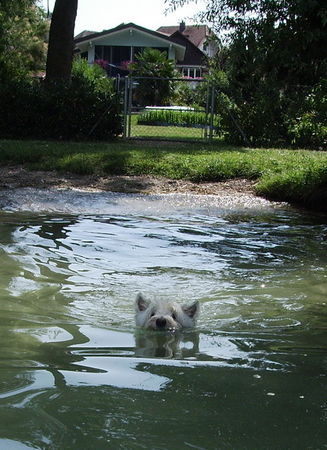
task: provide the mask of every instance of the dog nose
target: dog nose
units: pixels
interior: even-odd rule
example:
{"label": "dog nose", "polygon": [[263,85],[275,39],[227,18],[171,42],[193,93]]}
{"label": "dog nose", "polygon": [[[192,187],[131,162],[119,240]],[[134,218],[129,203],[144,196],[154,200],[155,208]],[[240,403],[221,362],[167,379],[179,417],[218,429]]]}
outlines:
{"label": "dog nose", "polygon": [[156,324],[157,328],[164,328],[166,325],[166,319],[162,317],[160,319],[159,317],[156,321]]}

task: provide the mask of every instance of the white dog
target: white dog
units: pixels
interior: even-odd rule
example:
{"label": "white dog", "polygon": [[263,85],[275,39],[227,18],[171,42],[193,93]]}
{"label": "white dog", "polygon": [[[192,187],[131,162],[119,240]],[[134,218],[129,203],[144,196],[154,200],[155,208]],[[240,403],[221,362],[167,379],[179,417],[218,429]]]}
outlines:
{"label": "white dog", "polygon": [[174,331],[183,328],[187,328],[194,327],[199,313],[199,302],[196,301],[189,305],[180,305],[174,302],[168,302],[161,300],[148,300],[144,298],[142,294],[139,293],[136,298],[135,302],[136,314],[135,318],[137,326],[148,328],[148,329],[159,330]]}

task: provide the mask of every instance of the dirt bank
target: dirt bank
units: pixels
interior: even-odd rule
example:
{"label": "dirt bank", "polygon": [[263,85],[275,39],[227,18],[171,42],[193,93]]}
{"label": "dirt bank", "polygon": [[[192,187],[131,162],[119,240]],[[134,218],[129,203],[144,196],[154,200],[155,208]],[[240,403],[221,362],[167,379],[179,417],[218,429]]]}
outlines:
{"label": "dirt bank", "polygon": [[242,179],[230,180],[225,182],[205,183],[195,183],[185,180],[173,180],[161,177],[141,176],[107,176],[64,174],[53,171],[29,171],[22,167],[0,167],[0,188],[36,187],[41,188],[48,188],[50,187],[68,189],[98,190],[127,193],[160,194],[161,193],[180,193],[209,194],[218,195],[221,191],[233,194],[241,193],[255,196],[254,189],[254,182]]}

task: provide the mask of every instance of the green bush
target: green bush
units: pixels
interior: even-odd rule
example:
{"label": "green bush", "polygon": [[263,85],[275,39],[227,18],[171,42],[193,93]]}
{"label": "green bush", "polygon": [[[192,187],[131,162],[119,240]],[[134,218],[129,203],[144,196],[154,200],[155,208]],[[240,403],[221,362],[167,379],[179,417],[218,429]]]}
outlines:
{"label": "green bush", "polygon": [[197,81],[195,82],[189,81],[185,80],[175,82],[174,86],[174,90],[173,94],[171,98],[173,104],[193,107],[197,109],[201,107],[205,107],[206,105],[208,94],[207,90],[208,86],[206,82]]}
{"label": "green bush", "polygon": [[285,105],[286,99],[277,89],[273,89],[268,80],[261,80],[251,91],[244,93],[238,93],[237,90],[228,93],[229,95],[231,106],[223,109],[223,122],[226,132],[226,140],[230,143],[239,145],[245,143],[250,146],[268,147],[272,145],[280,147],[284,146],[287,142],[287,127],[283,119],[283,115],[285,111]]}
{"label": "green bush", "polygon": [[0,136],[4,138],[72,139],[106,139],[116,137],[122,131],[122,121],[119,103],[114,91],[112,81],[104,76],[104,72],[97,66],[88,67],[87,62],[79,61],[74,64],[71,83],[46,84],[46,83],[19,81],[0,86],[0,102],[1,106],[0,127]]}
{"label": "green bush", "polygon": [[323,149],[327,148],[327,79],[322,79],[320,83],[314,87],[310,93],[306,96],[301,108],[297,113],[296,118],[290,120],[289,133],[293,145],[301,147],[321,148]]}

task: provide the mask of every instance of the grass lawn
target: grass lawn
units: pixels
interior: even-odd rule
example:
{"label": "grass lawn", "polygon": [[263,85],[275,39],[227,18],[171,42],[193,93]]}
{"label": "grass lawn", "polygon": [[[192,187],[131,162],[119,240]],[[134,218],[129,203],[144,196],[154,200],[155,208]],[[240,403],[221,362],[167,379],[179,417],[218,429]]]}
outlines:
{"label": "grass lawn", "polygon": [[166,138],[183,140],[184,139],[204,139],[204,130],[200,128],[190,127],[167,126],[143,125],[139,125],[137,124],[131,127],[131,137],[150,138],[159,138],[164,139]]}
{"label": "grass lawn", "polygon": [[196,182],[209,181],[220,181],[235,178],[255,179],[257,193],[271,199],[296,203],[323,210],[327,210],[327,152],[306,150],[272,149],[258,149],[226,146],[218,143],[189,143],[138,141],[90,142],[57,142],[0,140],[0,165],[9,165],[22,164],[31,169],[67,171],[79,174],[113,174],[162,176],[175,179],[188,179]]}
{"label": "grass lawn", "polygon": [[[177,111],[163,110],[165,111],[151,111],[143,114],[144,117],[151,115],[158,114],[160,119],[161,114],[167,113],[169,116],[172,115],[172,122],[167,122],[166,126],[161,125],[157,125],[139,122],[138,120],[142,115],[131,115],[130,131],[130,137],[166,139],[164,138],[183,140],[185,139],[190,140],[202,140],[206,137],[204,128],[200,126],[191,126],[193,125],[183,126],[179,124],[176,118],[176,114],[182,121],[185,114],[191,118],[194,116],[192,123],[201,123],[201,117],[206,115],[204,112],[198,114],[193,112],[189,113]],[[199,114],[201,114],[200,120],[196,120]],[[175,118],[177,122],[173,122]]]}
{"label": "grass lawn", "polygon": [[163,126],[144,124],[138,124],[138,115],[132,115],[130,119],[131,120],[130,127],[130,137],[145,138],[167,139],[188,140],[192,139],[197,140],[203,140],[204,136],[204,130],[203,128],[175,126],[171,125],[167,126]]}

